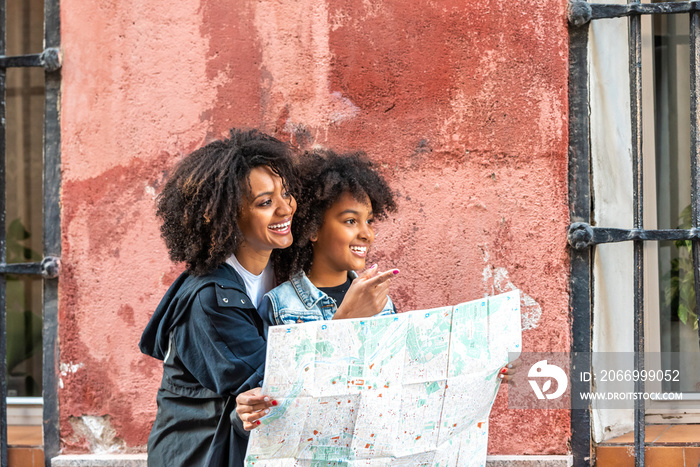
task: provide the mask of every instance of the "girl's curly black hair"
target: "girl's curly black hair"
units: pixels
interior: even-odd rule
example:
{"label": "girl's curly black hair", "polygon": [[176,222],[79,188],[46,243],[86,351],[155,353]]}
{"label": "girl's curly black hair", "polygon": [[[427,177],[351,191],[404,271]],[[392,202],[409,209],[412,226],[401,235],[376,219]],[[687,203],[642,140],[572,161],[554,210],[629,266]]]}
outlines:
{"label": "girl's curly black hair", "polygon": [[201,275],[211,272],[236,251],[243,237],[237,219],[249,190],[248,175],[253,168],[266,165],[284,181],[286,189],[295,195],[297,184],[290,146],[257,130],[245,130],[231,129],[229,138],[215,141],[193,152],[178,163],[158,197],[157,216],[162,219],[161,234],[165,241],[171,259],[176,262],[185,262],[188,272],[193,275]]}
{"label": "girl's curly black hair", "polygon": [[330,150],[315,150],[303,154],[297,169],[300,185],[300,191],[297,200],[297,210],[292,223],[294,242],[292,246],[279,252],[276,262],[277,279],[281,282],[287,280],[300,271],[309,272],[313,258],[313,251],[310,238],[321,227],[326,211],[346,193],[350,193],[357,200],[364,201],[366,194],[371,203],[374,218],[380,220],[387,217],[388,213],[397,210],[393,194],[384,178],[376,171],[375,167],[363,152],[337,154]]}

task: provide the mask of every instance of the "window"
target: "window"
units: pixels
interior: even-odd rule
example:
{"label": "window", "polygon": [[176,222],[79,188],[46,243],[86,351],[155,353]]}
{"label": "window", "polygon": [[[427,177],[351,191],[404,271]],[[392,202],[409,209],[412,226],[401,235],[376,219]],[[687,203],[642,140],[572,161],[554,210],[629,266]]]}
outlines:
{"label": "window", "polygon": [[[6,259],[7,263],[41,262],[43,256],[42,233],[43,229],[42,212],[43,197],[42,174],[44,101],[44,69],[32,67],[7,68],[6,95],[5,197]],[[42,277],[11,274],[6,276],[7,368],[7,396],[13,398],[42,397]],[[11,56],[28,54],[42,49],[43,37],[43,0],[13,1],[7,3],[7,53]]]}
{"label": "window", "polygon": [[[633,410],[572,410],[572,447],[575,465],[589,465],[592,444],[634,428],[636,465],[644,465],[644,425],[662,414],[697,417],[700,361],[696,313],[700,299],[700,280],[688,272],[700,265],[700,245],[698,235],[700,208],[700,176],[695,134],[696,111],[691,109],[697,101],[698,51],[693,48],[700,34],[700,15],[694,2],[643,3],[626,2],[591,3],[572,1],[569,5],[570,41],[570,201],[571,289],[573,352],[634,352],[637,370],[653,365],[651,352],[677,352],[665,354],[660,363],[666,369],[683,369],[684,377],[676,383],[652,384],[634,383],[634,391],[683,391],[685,401],[670,403],[635,401]],[[590,392],[591,384],[573,377],[574,391]]]}
{"label": "window", "polygon": [[[650,163],[655,163],[655,185],[656,217],[657,229],[691,229],[690,104],[689,22],[686,16],[670,15],[653,17],[653,48],[648,55],[654,64],[653,96],[648,96],[646,106],[654,110],[654,157],[648,157]],[[664,369],[682,369],[680,381],[664,383],[662,390],[689,393],[700,393],[700,347],[698,343],[697,316],[691,246],[691,241],[663,241],[658,243],[658,301],[659,319],[658,345],[652,336],[654,346],[669,356],[663,363]]]}
{"label": "window", "polygon": [[[686,15],[658,15],[641,17],[641,104],[643,197],[643,229],[691,229],[690,106],[688,20]],[[589,42],[590,82],[590,127],[592,168],[593,224],[607,228],[630,229],[634,222],[634,190],[627,47],[627,18],[603,20],[591,25]],[[654,353],[663,352],[662,369],[679,370],[680,380],[662,384],[648,383],[648,390],[683,393],[686,400],[695,398],[700,382],[700,360],[690,240],[646,241],[643,246],[645,350]],[[597,245],[593,263],[593,352],[630,352],[634,350],[633,319],[635,284],[629,279],[635,274],[632,243],[610,243]],[[593,416],[603,418],[594,427],[594,438],[598,441],[619,435],[633,427],[628,415],[608,413]],[[648,404],[647,413],[678,412],[683,404],[672,403]]]}
{"label": "window", "polygon": [[0,387],[0,464],[7,465],[7,423],[27,423],[24,411],[43,425],[44,452],[47,465],[58,452],[57,357],[57,278],[60,267],[60,221],[59,200],[60,178],[60,132],[59,109],[60,73],[60,17],[58,0],[13,0],[0,5],[0,101],[0,164],[0,323],[7,333],[0,333],[0,367],[7,384]]}

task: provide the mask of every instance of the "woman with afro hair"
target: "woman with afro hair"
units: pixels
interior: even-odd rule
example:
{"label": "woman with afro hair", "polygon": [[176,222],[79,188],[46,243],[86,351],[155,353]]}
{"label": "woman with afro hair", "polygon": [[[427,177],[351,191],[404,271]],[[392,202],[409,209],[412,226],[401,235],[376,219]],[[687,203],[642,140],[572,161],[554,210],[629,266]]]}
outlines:
{"label": "woman with afro hair", "polygon": [[[270,324],[287,324],[310,321],[348,318],[343,304],[352,285],[366,280],[364,274],[359,280],[356,272],[365,269],[365,260],[375,238],[374,221],[383,219],[396,208],[392,192],[383,177],[377,173],[371,162],[361,153],[337,154],[329,150],[306,153],[298,167],[301,188],[298,209],[293,227],[295,242],[291,247],[281,252],[279,260],[285,282],[265,295],[260,311]],[[380,314],[395,313],[395,307],[386,294],[390,281],[386,280],[379,287],[382,292],[377,298],[376,308],[381,310]],[[389,277],[398,274],[399,270],[393,269],[380,274]]]}
{"label": "woman with afro hair", "polygon": [[[163,361],[163,377],[157,396],[157,414],[148,442],[148,465],[153,467],[242,466],[250,430],[260,424],[259,420],[274,402],[259,392],[264,373],[267,325],[257,309],[264,294],[275,286],[275,276],[282,273],[275,255],[292,244],[292,222],[296,209],[297,182],[291,151],[287,144],[255,130],[243,131],[233,129],[229,138],[213,142],[193,152],[177,164],[159,196],[157,215],[162,221],[161,232],[172,260],[186,264],[186,269],[170,287],[144,330],[140,343],[140,351]],[[381,311],[375,304],[381,300],[381,282],[387,278],[375,274],[345,299],[351,303],[349,315],[360,316]]]}

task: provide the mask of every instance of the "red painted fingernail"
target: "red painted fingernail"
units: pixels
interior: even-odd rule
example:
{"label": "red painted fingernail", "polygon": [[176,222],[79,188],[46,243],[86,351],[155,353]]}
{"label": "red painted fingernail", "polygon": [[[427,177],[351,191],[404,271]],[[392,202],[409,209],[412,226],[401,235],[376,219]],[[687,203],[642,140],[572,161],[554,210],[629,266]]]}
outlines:
{"label": "red painted fingernail", "polygon": [[258,419],[256,422],[256,425],[260,425],[261,423]]}
{"label": "red painted fingernail", "polygon": [[395,275],[399,273],[399,271],[400,270],[396,269],[394,271],[393,269],[393,274]]}
{"label": "red painted fingernail", "polygon": [[501,372],[502,373],[506,373],[507,369],[506,371],[506,368],[503,368]]}
{"label": "red painted fingernail", "polygon": [[275,400],[273,400],[272,403],[273,406],[277,406],[278,404],[279,403]]}

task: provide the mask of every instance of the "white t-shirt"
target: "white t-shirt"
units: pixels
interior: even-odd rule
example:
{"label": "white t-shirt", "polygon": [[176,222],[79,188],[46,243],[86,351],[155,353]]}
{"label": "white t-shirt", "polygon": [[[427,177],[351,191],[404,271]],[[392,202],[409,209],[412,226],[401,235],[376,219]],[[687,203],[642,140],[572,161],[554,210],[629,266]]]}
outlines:
{"label": "white t-shirt", "polygon": [[262,273],[258,275],[254,275],[242,266],[234,255],[233,255],[225,261],[232,266],[241,277],[245,285],[246,291],[256,308],[258,308],[264,295],[273,288],[275,284],[274,275],[271,263],[268,263]]}

